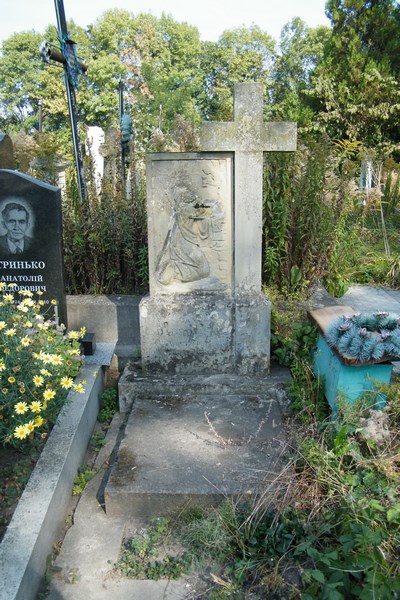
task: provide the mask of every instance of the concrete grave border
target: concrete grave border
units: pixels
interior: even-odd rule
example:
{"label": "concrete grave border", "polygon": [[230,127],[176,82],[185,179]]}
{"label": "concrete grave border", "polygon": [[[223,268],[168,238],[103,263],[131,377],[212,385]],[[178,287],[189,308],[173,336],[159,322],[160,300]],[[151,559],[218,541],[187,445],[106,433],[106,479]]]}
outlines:
{"label": "concrete grave border", "polygon": [[0,600],[34,600],[45,575],[47,558],[51,552],[58,532],[65,518],[74,477],[83,460],[97,417],[100,405],[100,395],[104,388],[104,371],[101,365],[83,365],[75,382],[86,380],[85,393],[69,392],[66,404],[62,410],[26,486],[0,546]]}

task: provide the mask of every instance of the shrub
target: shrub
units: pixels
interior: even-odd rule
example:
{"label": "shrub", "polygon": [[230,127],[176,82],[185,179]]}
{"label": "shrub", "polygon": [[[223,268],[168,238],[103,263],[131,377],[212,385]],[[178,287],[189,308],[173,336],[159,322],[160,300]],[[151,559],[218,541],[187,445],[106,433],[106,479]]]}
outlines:
{"label": "shrub", "polygon": [[[22,445],[25,441],[46,437],[50,424],[53,423],[70,389],[84,393],[84,383],[75,384],[73,379],[77,374],[82,361],[78,339],[84,332],[64,332],[64,326],[59,326],[55,320],[47,319],[42,313],[44,302],[39,297],[36,301],[29,290],[20,290],[14,293],[2,293],[0,300],[0,440],[2,444]],[[4,290],[5,284],[0,283],[0,290]]]}

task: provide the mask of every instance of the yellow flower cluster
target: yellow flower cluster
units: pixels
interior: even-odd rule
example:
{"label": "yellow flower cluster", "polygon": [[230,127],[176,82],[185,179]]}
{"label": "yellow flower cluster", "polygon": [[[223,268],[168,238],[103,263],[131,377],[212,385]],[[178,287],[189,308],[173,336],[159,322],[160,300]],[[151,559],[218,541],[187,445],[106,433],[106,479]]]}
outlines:
{"label": "yellow flower cluster", "polygon": [[[11,443],[36,437],[46,437],[49,423],[53,422],[69,390],[81,393],[85,391],[84,382],[74,383],[81,361],[79,341],[85,334],[84,327],[79,331],[72,331],[65,335],[65,327],[56,325],[54,321],[46,319],[42,312],[45,305],[43,300],[35,301],[30,291],[20,290],[17,292],[0,295],[0,443]],[[0,293],[6,286],[0,282]],[[51,305],[57,304],[55,300]]]}

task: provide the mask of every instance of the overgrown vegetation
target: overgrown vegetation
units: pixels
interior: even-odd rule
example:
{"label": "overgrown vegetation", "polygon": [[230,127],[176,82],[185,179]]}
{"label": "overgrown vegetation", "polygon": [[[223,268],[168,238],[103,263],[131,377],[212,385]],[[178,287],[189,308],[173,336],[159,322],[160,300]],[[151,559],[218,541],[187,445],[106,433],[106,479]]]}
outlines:
{"label": "overgrown vegetation", "polygon": [[71,173],[68,182],[68,188],[63,208],[64,242],[64,252],[67,286],[70,293],[112,294],[131,293],[140,294],[148,288],[147,248],[147,225],[146,218],[144,184],[142,168],[133,159],[130,163],[132,185],[129,191],[124,184],[119,169],[119,138],[112,148],[115,155],[109,158],[109,174],[103,178],[101,194],[96,193],[94,172],[88,169],[88,201],[82,206],[79,202],[74,178]]}
{"label": "overgrown vegetation", "polygon": [[317,282],[322,282],[333,296],[343,296],[350,283],[378,283],[397,286],[399,282],[398,249],[400,245],[399,225],[400,217],[398,210],[400,203],[398,185],[399,167],[391,161],[379,164],[379,177],[373,180],[374,187],[364,192],[357,183],[361,163],[360,144],[334,143],[326,137],[316,141],[309,137],[294,154],[276,153],[269,156],[265,166],[263,265],[263,277],[265,284],[275,286],[290,293],[308,290]]}
{"label": "overgrown vegetation", "polygon": [[[380,385],[353,406],[342,400],[336,420],[329,418],[320,385],[309,368],[313,337],[307,326],[295,325],[293,339],[281,343],[289,349],[283,356],[290,364],[294,377],[292,391],[294,415],[287,423],[291,459],[273,481],[266,479],[263,494],[243,501],[226,500],[221,506],[211,509],[192,507],[173,517],[152,522],[149,528],[126,540],[122,556],[116,566],[120,572],[135,578],[175,578],[194,569],[208,574],[206,588],[198,597],[217,600],[240,598],[287,600],[319,598],[329,600],[371,599],[392,600],[400,596],[400,443],[398,433],[400,422],[400,384]],[[385,410],[375,410],[383,395],[387,398]],[[301,361],[290,349],[299,343]]]}

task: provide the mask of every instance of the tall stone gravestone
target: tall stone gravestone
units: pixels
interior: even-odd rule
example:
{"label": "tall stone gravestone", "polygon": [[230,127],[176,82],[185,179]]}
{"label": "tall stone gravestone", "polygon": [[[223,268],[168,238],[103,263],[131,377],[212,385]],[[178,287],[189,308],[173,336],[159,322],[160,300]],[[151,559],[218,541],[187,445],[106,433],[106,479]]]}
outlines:
{"label": "tall stone gravestone", "polygon": [[[55,314],[61,323],[67,324],[66,303],[64,289],[62,234],[61,195],[59,189],[22,173],[0,169],[0,281],[6,284],[5,290],[28,289],[34,293],[43,292],[42,298],[45,302],[44,309],[51,319]],[[51,303],[52,298],[58,301],[56,309]],[[12,284],[16,287],[8,287]]]}
{"label": "tall stone gravestone", "polygon": [[201,135],[202,149],[207,152],[181,154],[175,153],[149,154],[147,163],[150,296],[142,300],[140,307],[142,357],[143,367],[149,371],[188,374],[236,373],[264,375],[269,371],[270,347],[270,304],[261,291],[262,181],[264,151],[293,151],[296,147],[296,125],[292,123],[264,123],[262,84],[235,84],[234,107],[234,123],[203,123]]}
{"label": "tall stone gravestone", "polygon": [[13,145],[11,138],[6,134],[0,131],[0,169],[15,169],[15,163]]}

